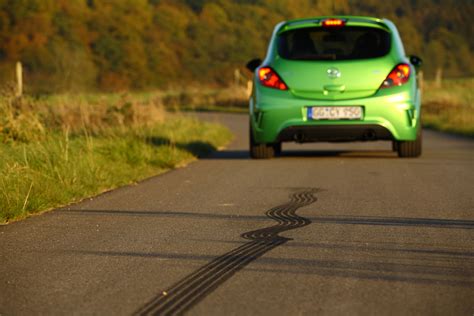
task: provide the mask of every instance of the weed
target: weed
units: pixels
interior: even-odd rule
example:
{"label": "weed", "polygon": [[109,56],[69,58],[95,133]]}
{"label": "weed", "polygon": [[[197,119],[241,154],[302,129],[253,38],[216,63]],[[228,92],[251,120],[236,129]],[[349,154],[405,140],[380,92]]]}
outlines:
{"label": "weed", "polygon": [[137,181],[191,161],[197,156],[224,145],[230,138],[230,132],[221,126],[203,122],[173,114],[166,114],[157,98],[141,99],[128,95],[122,95],[118,97],[100,97],[91,102],[89,96],[78,96],[66,95],[47,98],[30,98],[18,99],[6,96],[0,96],[0,201],[0,224],[24,218],[33,213],[37,213],[89,197],[110,189]]}

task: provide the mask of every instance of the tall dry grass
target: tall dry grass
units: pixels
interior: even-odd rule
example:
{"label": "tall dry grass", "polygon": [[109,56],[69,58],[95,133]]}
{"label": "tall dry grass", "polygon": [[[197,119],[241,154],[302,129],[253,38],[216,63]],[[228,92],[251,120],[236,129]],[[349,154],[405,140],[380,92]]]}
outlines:
{"label": "tall dry grass", "polygon": [[246,111],[248,106],[248,98],[247,89],[242,86],[235,85],[227,88],[213,89],[206,88],[192,87],[183,90],[179,89],[175,90],[171,90],[164,92],[159,95],[161,101],[168,109],[177,110],[209,110],[232,111],[240,110],[242,111]]}
{"label": "tall dry grass", "polygon": [[469,136],[474,136],[474,78],[466,78],[462,79],[452,79],[444,80],[440,88],[434,81],[427,81],[425,84],[422,98],[423,106],[423,121],[425,126],[439,130],[456,133]]}
{"label": "tall dry grass", "polygon": [[31,214],[57,207],[161,172],[192,160],[198,155],[223,145],[230,139],[230,132],[223,127],[172,114],[166,114],[161,99],[153,95],[137,96],[128,94],[112,95],[65,95],[36,98],[29,97],[17,98],[8,93],[3,93],[0,97],[0,168],[0,224],[22,218]]}
{"label": "tall dry grass", "polygon": [[73,135],[88,133],[99,134],[110,130],[147,127],[162,122],[165,118],[165,111],[160,99],[150,99],[143,101],[138,101],[128,94],[124,94],[115,99],[111,99],[106,96],[99,97],[91,103],[85,95],[65,95],[35,98],[31,97],[18,98],[5,94],[0,96],[0,136],[2,142],[28,142],[42,139],[46,133],[67,132]]}

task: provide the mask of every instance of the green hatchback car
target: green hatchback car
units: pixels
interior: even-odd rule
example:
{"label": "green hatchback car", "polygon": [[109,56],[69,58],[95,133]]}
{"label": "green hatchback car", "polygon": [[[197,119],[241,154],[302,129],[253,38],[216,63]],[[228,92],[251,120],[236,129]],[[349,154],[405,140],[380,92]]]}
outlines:
{"label": "green hatchback car", "polygon": [[394,24],[387,19],[353,16],[335,16],[293,20],[280,23],[274,29],[265,60],[254,59],[247,63],[247,68],[254,73],[253,88],[249,103],[250,119],[250,155],[254,158],[270,158],[280,153],[282,142],[357,141],[387,140],[393,142],[393,150],[398,152],[399,157],[417,157],[421,155],[422,147],[420,94],[415,73],[423,61],[417,56],[406,56],[400,36]]}

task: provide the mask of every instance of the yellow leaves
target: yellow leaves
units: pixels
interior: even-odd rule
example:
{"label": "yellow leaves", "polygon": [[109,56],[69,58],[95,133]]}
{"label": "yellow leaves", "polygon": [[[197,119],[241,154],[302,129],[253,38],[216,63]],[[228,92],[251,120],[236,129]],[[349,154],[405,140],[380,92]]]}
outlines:
{"label": "yellow leaves", "polygon": [[226,12],[217,4],[213,3],[209,3],[204,6],[199,18],[201,23],[205,23],[208,26],[212,28],[225,28],[229,22],[228,16]]}
{"label": "yellow leaves", "polygon": [[275,24],[288,19],[323,15],[342,14],[368,15],[392,18],[398,27],[409,53],[421,55],[425,60],[426,76],[431,77],[430,65],[442,62],[448,76],[471,75],[474,68],[474,61],[468,39],[470,20],[468,10],[462,10],[462,1],[447,0],[441,4],[434,5],[434,0],[426,0],[422,3],[404,0],[396,4],[374,0],[355,1],[349,0],[268,0],[264,1],[196,0],[16,0],[0,1],[0,79],[11,77],[10,72],[16,61],[21,60],[26,67],[26,88],[33,92],[74,91],[95,88],[108,90],[137,89],[147,89],[172,85],[184,85],[194,82],[209,84],[229,84],[232,80],[232,74],[235,69],[241,67],[251,58],[264,56],[269,37]]}

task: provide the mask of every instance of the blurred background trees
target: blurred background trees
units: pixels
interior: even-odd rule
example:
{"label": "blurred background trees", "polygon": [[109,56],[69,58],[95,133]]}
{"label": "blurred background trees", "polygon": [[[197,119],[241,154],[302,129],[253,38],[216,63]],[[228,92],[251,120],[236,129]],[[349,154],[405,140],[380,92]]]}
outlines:
{"label": "blurred background trees", "polygon": [[22,61],[25,69],[26,90],[32,93],[72,91],[94,91],[141,90],[185,86],[191,84],[220,86],[231,84],[235,68],[242,68],[246,61],[254,57],[264,57],[269,37],[275,24],[286,19],[321,15],[348,14],[386,17],[395,22],[405,42],[407,53],[420,55],[425,61],[424,70],[427,78],[433,78],[437,69],[443,69],[443,76],[454,77],[473,76],[474,27],[470,20],[474,13],[474,3],[470,0],[407,0],[389,1],[367,0],[94,0],[0,0],[0,83],[6,84],[13,80],[15,61]]}

